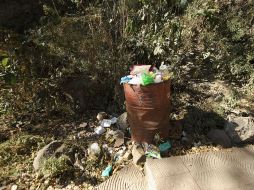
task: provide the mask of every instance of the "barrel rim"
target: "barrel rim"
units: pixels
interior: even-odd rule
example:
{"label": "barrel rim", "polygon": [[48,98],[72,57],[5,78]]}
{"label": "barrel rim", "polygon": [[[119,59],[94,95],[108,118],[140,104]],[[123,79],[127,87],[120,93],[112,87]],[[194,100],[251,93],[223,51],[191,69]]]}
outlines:
{"label": "barrel rim", "polygon": [[134,84],[124,83],[124,86],[135,86],[144,88],[156,85],[161,84],[170,83],[171,81],[171,79],[158,83],[154,83],[144,86],[141,84]]}

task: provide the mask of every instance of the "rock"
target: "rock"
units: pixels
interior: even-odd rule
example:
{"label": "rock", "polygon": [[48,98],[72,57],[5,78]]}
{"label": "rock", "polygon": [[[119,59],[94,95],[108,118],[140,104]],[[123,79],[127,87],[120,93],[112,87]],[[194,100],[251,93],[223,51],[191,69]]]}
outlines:
{"label": "rock", "polygon": [[36,156],[33,162],[33,166],[35,171],[38,171],[41,167],[44,160],[49,157],[55,154],[55,151],[64,143],[60,141],[54,141],[45,146],[40,150],[38,151]]}
{"label": "rock", "polygon": [[207,137],[214,143],[220,145],[225,148],[229,148],[232,147],[232,144],[230,139],[227,134],[226,134],[224,130],[216,129],[212,129],[208,132]]}
{"label": "rock", "polygon": [[143,149],[140,145],[134,145],[132,150],[133,162],[133,163],[137,165],[141,163],[146,161],[146,158],[145,153]]}
{"label": "rock", "polygon": [[72,126],[70,125],[72,124],[67,123],[63,125],[63,126],[67,128]]}
{"label": "rock", "polygon": [[117,148],[123,145],[124,143],[124,133],[122,131],[118,130],[114,133],[115,144],[114,142],[114,147]]}
{"label": "rock", "polygon": [[54,154],[58,157],[59,156],[63,154],[64,154],[64,150],[67,148],[65,144],[62,144],[61,146],[57,148]]}
{"label": "rock", "polygon": [[79,126],[80,128],[84,128],[87,127],[88,124],[85,122],[81,123]]}
{"label": "rock", "polygon": [[12,184],[11,190],[17,190],[18,188],[18,187],[15,183],[13,186]]}
{"label": "rock", "polygon": [[234,143],[238,143],[249,142],[253,143],[254,141],[254,118],[252,117],[237,117],[229,116],[226,124],[224,129],[227,134],[231,139]]}
{"label": "rock", "polygon": [[100,121],[102,121],[102,120],[107,118],[108,116],[106,112],[100,112],[98,113],[96,118]]}
{"label": "rock", "polygon": [[117,120],[117,123],[116,123],[119,129],[125,131],[129,126],[127,118],[127,112],[125,112],[119,116]]}

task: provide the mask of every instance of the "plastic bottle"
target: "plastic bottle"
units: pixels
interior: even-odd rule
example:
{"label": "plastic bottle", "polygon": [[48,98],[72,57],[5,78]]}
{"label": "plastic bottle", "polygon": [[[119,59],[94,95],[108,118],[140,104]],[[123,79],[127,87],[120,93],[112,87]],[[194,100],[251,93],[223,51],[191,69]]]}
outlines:
{"label": "plastic bottle", "polygon": [[162,74],[162,78],[165,82],[165,80],[169,80],[170,79],[170,75],[169,68],[166,64],[165,66],[164,63],[162,63],[159,69]]}

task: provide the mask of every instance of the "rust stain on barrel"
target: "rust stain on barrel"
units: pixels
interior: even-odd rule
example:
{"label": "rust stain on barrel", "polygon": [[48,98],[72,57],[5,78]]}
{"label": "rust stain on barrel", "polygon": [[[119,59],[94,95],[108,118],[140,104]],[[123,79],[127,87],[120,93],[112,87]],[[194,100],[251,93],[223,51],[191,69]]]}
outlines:
{"label": "rust stain on barrel", "polygon": [[136,142],[142,142],[153,143],[154,137],[157,132],[160,136],[160,137],[165,139],[168,138],[168,134],[170,125],[169,126],[170,103],[170,81],[166,81],[161,83],[153,84],[146,86],[124,84],[124,88],[126,103],[126,107],[128,115],[128,119],[130,126],[131,130],[132,140]]}

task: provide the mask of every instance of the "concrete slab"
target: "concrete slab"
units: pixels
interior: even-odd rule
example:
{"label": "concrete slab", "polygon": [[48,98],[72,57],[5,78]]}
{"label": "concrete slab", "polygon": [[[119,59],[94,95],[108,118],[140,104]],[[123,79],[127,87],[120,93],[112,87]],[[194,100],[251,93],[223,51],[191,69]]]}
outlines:
{"label": "concrete slab", "polygon": [[152,171],[146,172],[146,173],[147,181],[147,190],[199,190],[199,186],[197,185],[193,179],[193,178],[189,173],[185,173],[173,175],[167,177],[153,178],[152,175]]}
{"label": "concrete slab", "polygon": [[227,169],[215,170],[209,170],[201,172],[192,172],[191,174],[194,179],[197,183],[201,190],[230,190],[241,189],[244,187],[246,187],[252,183],[254,178],[248,175],[243,171],[241,170],[237,170],[234,168],[230,169],[232,170]]}
{"label": "concrete slab", "polygon": [[[183,163],[180,157],[170,157],[172,158],[158,159],[148,159],[146,160],[145,169],[145,176],[149,170],[150,171],[154,177],[155,178],[163,176],[164,177],[181,174],[190,172],[188,170]],[[170,163],[169,161],[170,159]]]}
{"label": "concrete slab", "polygon": [[254,189],[254,146],[250,146],[245,148],[236,148],[214,152],[202,153],[176,157],[167,158],[160,160],[148,160],[145,165],[145,171],[147,182],[148,190],[183,190],[181,189],[190,190],[196,189],[203,190],[249,190]]}

